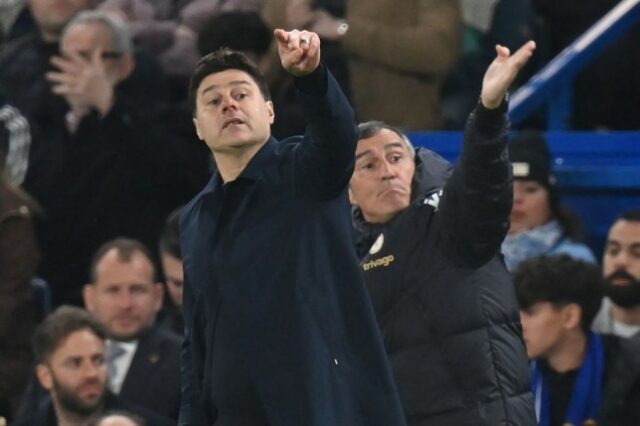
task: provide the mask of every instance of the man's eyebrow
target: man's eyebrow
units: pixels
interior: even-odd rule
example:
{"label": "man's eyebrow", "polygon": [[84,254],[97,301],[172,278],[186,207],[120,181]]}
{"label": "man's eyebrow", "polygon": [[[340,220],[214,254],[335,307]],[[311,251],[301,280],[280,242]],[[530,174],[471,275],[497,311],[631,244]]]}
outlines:
{"label": "man's eyebrow", "polygon": [[[406,145],[402,142],[391,142],[384,145],[384,150],[387,151],[398,148],[402,148]],[[356,161],[361,158],[370,154],[372,150],[365,150],[355,156]]]}
{"label": "man's eyebrow", "polygon": [[402,148],[405,146],[403,142],[391,142],[386,144],[385,143],[384,148],[385,150],[389,150],[397,148]]}
{"label": "man's eyebrow", "polygon": [[355,159],[356,161],[361,158],[367,155],[371,154],[371,150],[365,150],[358,154],[356,154]]}
{"label": "man's eyebrow", "polygon": [[210,91],[218,89],[222,87],[230,87],[239,86],[243,85],[250,86],[250,85],[249,81],[245,80],[234,80],[225,85],[221,86],[222,85],[211,85],[205,88],[201,93],[203,95]]}

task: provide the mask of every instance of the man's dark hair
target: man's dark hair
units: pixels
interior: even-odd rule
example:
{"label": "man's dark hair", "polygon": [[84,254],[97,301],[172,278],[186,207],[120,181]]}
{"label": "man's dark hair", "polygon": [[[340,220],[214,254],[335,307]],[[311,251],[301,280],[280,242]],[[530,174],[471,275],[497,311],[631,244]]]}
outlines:
{"label": "man's dark hair", "polygon": [[631,222],[640,222],[640,209],[633,209],[622,212],[619,216],[618,216],[615,222],[622,220],[628,221]]}
{"label": "man's dark hair", "polygon": [[156,273],[152,255],[146,246],[142,243],[133,239],[122,237],[120,237],[109,241],[100,246],[93,256],[90,266],[90,282],[94,284],[97,278],[96,270],[98,264],[107,253],[113,249],[117,250],[118,258],[123,262],[130,262],[134,254],[139,253],[143,254],[149,261],[151,263],[153,276],[152,279],[156,279]]}
{"label": "man's dark hair", "polygon": [[143,418],[137,415],[127,411],[117,410],[109,410],[92,421],[88,426],[100,426],[103,420],[107,419],[108,417],[115,416],[119,416],[124,417],[130,420],[137,426],[146,426],[146,423]]}
{"label": "man's dark hair", "polygon": [[604,290],[604,281],[597,265],[574,259],[566,255],[546,256],[528,259],[521,263],[514,273],[513,280],[520,309],[527,309],[539,302],[548,302],[559,308],[574,303],[580,306],[582,311],[581,322],[582,329],[586,332],[590,331],[591,324],[600,308]]}
{"label": "man's dark hair", "polygon": [[182,206],[170,213],[166,220],[161,234],[159,240],[159,248],[160,254],[165,253],[173,257],[181,260],[182,258],[180,243],[179,226],[180,215],[183,208]]}
{"label": "man's dark hair", "polygon": [[265,100],[270,100],[271,97],[268,85],[264,77],[253,62],[242,53],[223,48],[208,54],[200,59],[190,79],[188,94],[189,104],[195,117],[197,92],[200,85],[203,80],[210,75],[229,70],[237,70],[245,72],[255,81],[262,95]]}
{"label": "man's dark hair", "polygon": [[232,50],[261,57],[268,54],[272,41],[271,31],[260,15],[256,12],[244,11],[234,11],[213,15],[198,36],[198,52],[203,56],[225,47]]}
{"label": "man's dark hair", "polygon": [[412,156],[415,156],[415,149],[408,137],[402,130],[398,128],[381,121],[367,121],[359,124],[357,128],[357,140],[367,139],[375,136],[383,130],[389,130],[397,134],[405,144]]}
{"label": "man's dark hair", "polygon": [[87,330],[93,333],[97,337],[102,340],[106,339],[106,333],[103,327],[90,313],[83,309],[68,305],[63,305],[57,309],[51,314],[35,329],[32,342],[35,356],[37,363],[45,363],[56,350],[72,333],[83,330]]}

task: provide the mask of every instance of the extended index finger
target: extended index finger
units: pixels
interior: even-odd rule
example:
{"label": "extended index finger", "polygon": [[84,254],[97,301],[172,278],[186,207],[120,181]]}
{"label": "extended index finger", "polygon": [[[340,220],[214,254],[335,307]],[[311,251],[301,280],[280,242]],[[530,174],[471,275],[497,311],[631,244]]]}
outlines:
{"label": "extended index finger", "polygon": [[536,43],[533,41],[529,41],[522,46],[512,55],[510,59],[514,64],[517,68],[521,68],[529,59],[532,55],[536,47]]}
{"label": "extended index finger", "polygon": [[286,31],[282,29],[275,29],[274,31],[274,35],[276,39],[278,42],[286,45],[288,42],[289,37],[289,33]]}

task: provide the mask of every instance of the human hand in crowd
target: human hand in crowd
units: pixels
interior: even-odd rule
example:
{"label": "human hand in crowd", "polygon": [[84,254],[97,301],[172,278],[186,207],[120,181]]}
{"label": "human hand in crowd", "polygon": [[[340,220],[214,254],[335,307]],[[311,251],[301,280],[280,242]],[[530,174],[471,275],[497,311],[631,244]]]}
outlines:
{"label": "human hand in crowd", "polygon": [[115,96],[114,89],[117,82],[107,72],[103,57],[103,53],[100,49],[96,49],[87,57],[75,52],[63,56],[54,56],[51,60],[52,64],[60,71],[47,72],[46,78],[54,84],[52,89],[55,94],[65,97],[76,117],[80,118],[89,113],[92,109],[96,109],[102,116],[106,115],[113,105]]}
{"label": "human hand in crowd", "polygon": [[293,30],[289,32],[277,28],[274,32],[278,45],[278,51],[283,68],[288,72],[295,76],[302,76],[310,74],[319,66],[320,60],[320,40],[317,34],[312,32]]}
{"label": "human hand in crowd", "polygon": [[536,47],[535,42],[529,41],[522,46],[511,56],[509,49],[500,45],[496,45],[497,56],[489,66],[484,76],[483,80],[481,96],[481,101],[484,106],[489,109],[494,109],[500,106],[511,84],[512,84],[520,70],[526,63],[532,55]]}

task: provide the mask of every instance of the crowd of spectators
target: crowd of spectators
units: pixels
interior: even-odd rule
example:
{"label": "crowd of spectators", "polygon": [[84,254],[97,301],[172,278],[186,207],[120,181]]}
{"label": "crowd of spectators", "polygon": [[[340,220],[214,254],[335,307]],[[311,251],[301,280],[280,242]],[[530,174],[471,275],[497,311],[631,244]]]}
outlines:
{"label": "crowd of spectators", "polygon": [[[403,0],[401,8],[394,0],[8,0],[0,3],[0,342],[12,342],[0,349],[0,417],[48,419],[53,414],[98,425],[140,425],[177,419],[179,403],[179,345],[184,323],[181,311],[183,276],[178,225],[181,207],[203,187],[215,166],[207,147],[196,137],[186,95],[189,76],[199,57],[225,46],[245,53],[268,76],[275,107],[274,137],[281,138],[303,132],[306,123],[296,105],[294,81],[280,71],[272,44],[272,28],[303,28],[317,33],[322,40],[323,59],[354,106],[359,121],[379,120],[406,130],[461,130],[478,100],[483,75],[499,43],[514,50],[528,39],[539,40],[539,53],[514,83],[518,87],[614,6],[619,0],[560,1],[530,0]],[[563,338],[580,342],[584,352],[604,350],[607,371],[615,372],[593,382],[605,392],[596,402],[603,403],[610,425],[640,424],[640,414],[627,404],[638,399],[640,366],[630,360],[640,326],[640,215],[635,211],[624,213],[611,227],[599,275],[597,256],[581,241],[577,220],[562,206],[540,120],[532,120],[538,131],[521,131],[510,145],[514,182],[511,228],[501,248],[508,269],[516,274],[516,288],[523,315],[530,322],[542,306],[558,319],[578,305],[580,312],[567,333],[547,345],[565,345]],[[574,80],[572,129],[640,130],[640,44],[638,23]],[[573,386],[584,359],[557,367],[551,348],[529,354],[537,363],[534,380],[556,380],[557,386]],[[77,348],[66,347],[71,338],[87,351],[73,355],[96,368],[90,377],[73,376],[74,383],[89,383],[96,391],[65,395],[64,365],[55,363]],[[545,417],[559,419],[571,402],[552,393]],[[593,350],[595,331],[634,342],[609,339]],[[587,316],[581,299],[588,290],[594,299]],[[562,285],[578,288],[570,294],[554,293]],[[70,308],[66,304],[85,307],[90,317]],[[622,368],[627,375],[623,383],[614,381]],[[31,339],[35,332],[38,353],[31,350]],[[568,253],[555,262],[547,258]],[[600,415],[589,411],[583,419]]]}

